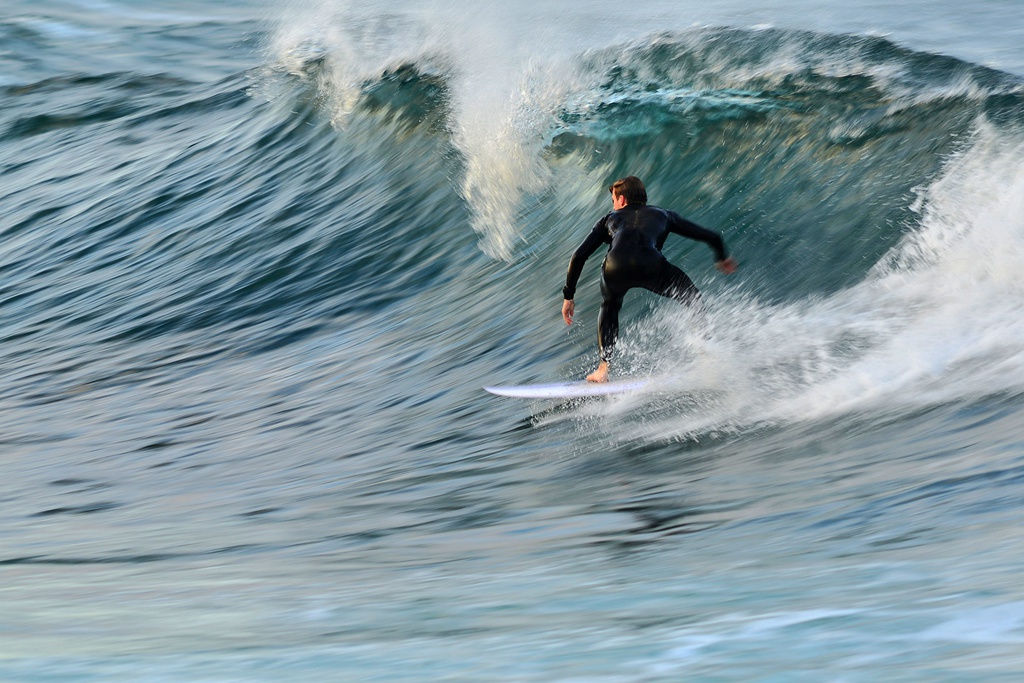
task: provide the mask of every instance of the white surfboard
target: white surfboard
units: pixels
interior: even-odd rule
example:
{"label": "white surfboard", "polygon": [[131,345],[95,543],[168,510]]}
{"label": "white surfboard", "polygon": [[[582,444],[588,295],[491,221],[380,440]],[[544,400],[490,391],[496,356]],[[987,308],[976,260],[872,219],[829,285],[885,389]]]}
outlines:
{"label": "white surfboard", "polygon": [[650,380],[644,379],[634,379],[596,383],[583,381],[525,385],[496,386],[484,387],[485,391],[499,396],[534,399],[592,397],[640,391],[649,384]]}

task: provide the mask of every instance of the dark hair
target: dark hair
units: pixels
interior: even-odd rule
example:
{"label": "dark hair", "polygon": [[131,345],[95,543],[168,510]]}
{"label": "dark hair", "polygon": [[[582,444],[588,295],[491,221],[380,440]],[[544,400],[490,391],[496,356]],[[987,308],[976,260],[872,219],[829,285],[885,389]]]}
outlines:
{"label": "dark hair", "polygon": [[614,182],[609,189],[613,196],[624,196],[628,204],[647,205],[647,194],[646,189],[642,181],[637,176],[628,176]]}

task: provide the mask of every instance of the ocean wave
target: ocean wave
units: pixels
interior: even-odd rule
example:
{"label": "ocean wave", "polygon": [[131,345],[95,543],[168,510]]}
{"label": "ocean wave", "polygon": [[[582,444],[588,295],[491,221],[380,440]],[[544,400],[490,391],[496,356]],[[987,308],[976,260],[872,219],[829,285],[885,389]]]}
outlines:
{"label": "ocean wave", "polygon": [[[420,61],[381,50],[380,71],[362,69],[339,101],[338,54],[330,45],[291,44],[288,58],[210,84],[170,75],[103,73],[66,76],[8,87],[0,120],[8,153],[4,302],[0,306],[13,352],[44,335],[127,344],[203,333],[205,348],[275,349],[405,304],[435,305],[439,295],[505,299],[509,277],[530,273],[522,295],[542,300],[556,293],[566,257],[590,223],[607,210],[604,188],[613,177],[635,172],[648,180],[653,199],[723,233],[745,268],[738,294],[781,305],[835,295],[861,283],[920,223],[916,198],[970,142],[981,118],[1000,130],[1020,125],[1020,79],[944,57],[911,52],[880,38],[815,35],[787,31],[701,28],[575,55],[567,72],[548,67],[526,69],[519,104],[505,109],[500,91],[469,91],[455,59],[432,51]],[[700,245],[669,243],[668,256],[693,263]],[[456,294],[453,283],[472,283],[472,293]],[[499,114],[484,126],[476,117],[485,112]]]}

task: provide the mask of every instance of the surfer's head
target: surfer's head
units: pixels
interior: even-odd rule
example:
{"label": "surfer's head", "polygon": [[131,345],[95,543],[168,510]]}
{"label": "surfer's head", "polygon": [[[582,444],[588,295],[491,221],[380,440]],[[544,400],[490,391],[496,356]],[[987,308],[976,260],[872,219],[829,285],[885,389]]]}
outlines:
{"label": "surfer's head", "polygon": [[646,205],[647,201],[647,194],[646,189],[642,181],[637,176],[628,176],[614,182],[609,188],[614,200],[619,197],[623,197],[627,204],[638,205]]}

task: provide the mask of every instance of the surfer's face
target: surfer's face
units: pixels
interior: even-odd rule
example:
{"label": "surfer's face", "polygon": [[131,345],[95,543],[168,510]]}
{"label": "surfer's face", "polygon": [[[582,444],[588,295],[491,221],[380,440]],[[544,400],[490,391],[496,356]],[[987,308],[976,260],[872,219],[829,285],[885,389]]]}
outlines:
{"label": "surfer's face", "polygon": [[624,195],[615,195],[613,192],[612,196],[613,202],[613,210],[618,210],[624,208],[628,203]]}

